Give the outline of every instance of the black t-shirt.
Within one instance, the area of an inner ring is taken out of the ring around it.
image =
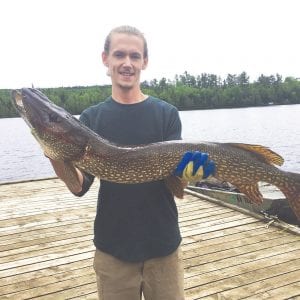
[[[179,229],[177,208],[173,196],[162,181],[157,181],[138,184],[121,184],[105,181],[100,179],[101,183],[98,198],[97,210],[94,227],[94,244],[99,249],[125,261],[138,262],[148,259],[167,255],[175,251],[181,242],[181,238]],[[115,101],[110,97],[103,102],[88,108],[81,114],[80,119],[87,126],[104,138],[120,145],[136,145],[169,140],[181,139],[181,124],[177,108],[159,99],[150,96],[142,102],[134,104],[121,104]],[[83,194],[88,190],[94,179],[92,175],[85,175]]]

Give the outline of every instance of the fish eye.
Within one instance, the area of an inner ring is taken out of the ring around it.
[[[56,114],[52,114],[54,113],[50,114],[49,115],[49,121],[52,122],[56,122],[56,123],[60,121],[60,119],[58,115]]]

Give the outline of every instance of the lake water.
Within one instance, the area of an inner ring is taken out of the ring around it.
[[[230,142],[239,142],[265,145],[281,155],[286,159],[282,169],[300,173],[300,105],[283,105],[281,106],[275,106],[248,108],[232,109],[207,110],[185,111],[180,112],[183,126],[183,139],[189,139],[207,141]],[[50,177],[55,175],[48,160],[44,157],[42,152],[37,143],[31,134],[29,128],[21,118],[9,118],[7,119],[0,119],[0,135],[1,133],[0,146],[1,153],[0,160],[0,183],[14,181]]]

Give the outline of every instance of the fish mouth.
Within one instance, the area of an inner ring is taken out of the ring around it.
[[[17,90],[13,90],[12,93],[12,95],[13,103],[18,112],[23,112],[24,114],[25,110],[23,100],[22,94],[21,92]]]
[[[12,103],[16,110],[23,119],[27,124],[30,128],[32,128],[34,127],[27,113],[25,105],[22,91],[17,90],[13,90],[11,93],[12,99]]]
[[[45,106],[49,100],[42,94],[37,90],[29,88],[23,88],[20,90],[13,90],[11,94],[12,96],[12,102],[15,108],[20,115],[25,121],[30,128],[34,128],[38,125],[41,125],[45,114],[41,114],[37,107]]]
[[[26,95],[29,91],[32,94],[34,94],[31,89],[26,89],[24,88],[20,90],[13,90],[12,93],[12,101],[14,105],[18,112],[25,113],[26,113],[26,102],[30,101],[31,98],[29,94],[29,97],[26,97]]]
[[[22,95],[19,91],[14,91],[14,96],[15,102],[18,107],[24,108],[23,102]]]

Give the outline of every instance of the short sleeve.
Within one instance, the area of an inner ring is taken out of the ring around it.
[[[178,110],[174,107],[171,108],[173,109],[170,109],[166,123],[166,127],[164,136],[164,140],[167,141],[174,140],[178,140],[182,139],[181,135],[182,131],[182,126]]]

